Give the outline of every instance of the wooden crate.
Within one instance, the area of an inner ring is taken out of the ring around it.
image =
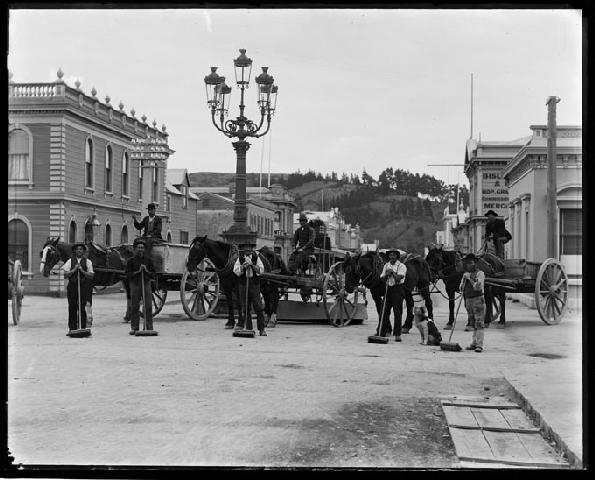
[[[183,274],[186,268],[186,258],[189,249],[189,245],[181,244],[165,243],[161,244],[153,245],[151,257],[155,267],[156,272],[161,273],[174,274]]]

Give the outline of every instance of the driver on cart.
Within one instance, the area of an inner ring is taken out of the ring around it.
[[[295,275],[299,267],[303,272],[307,270],[309,257],[314,253],[314,244],[316,236],[314,228],[308,224],[308,218],[304,213],[300,213],[299,218],[300,227],[295,231],[293,241],[294,251],[290,256],[288,262],[288,267],[291,273]]]

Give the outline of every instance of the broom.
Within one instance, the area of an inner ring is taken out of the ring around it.
[[[249,280],[248,273],[247,270],[245,274],[246,276],[246,290],[245,301],[244,316],[245,314],[244,323],[244,329],[239,330],[235,330],[232,334],[233,337],[255,338],[255,332],[252,328],[250,331],[245,329],[246,321],[247,323],[250,314],[249,311],[249,306],[248,302],[249,298]],[[252,268],[248,266],[247,268]]]
[[[379,335],[368,336],[368,343],[388,344],[390,338],[386,337],[380,336],[380,332],[381,324],[384,314],[385,310],[388,287],[388,283],[386,283],[385,294],[383,300],[382,313],[379,319],[376,333]]]
[[[456,320],[459,312],[460,307],[464,297],[462,293],[457,308],[451,331],[449,337],[449,342],[440,342],[440,349],[446,351],[455,351],[457,352],[462,350],[462,347],[457,343],[451,343],[452,336],[454,332],[456,324]],[[465,283],[464,281],[462,290],[464,290]]]
[[[141,289],[143,309],[143,330],[139,330],[135,332],[135,336],[154,336],[158,335],[158,332],[154,330],[147,330],[147,316],[150,314],[146,311],[147,307],[145,300],[145,294],[144,271],[144,265],[141,265]]]
[[[78,302],[77,319],[77,329],[68,333],[70,337],[78,338],[87,337],[91,335],[90,329],[86,328],[83,329],[81,323],[81,306],[80,283],[80,269],[77,273]]]

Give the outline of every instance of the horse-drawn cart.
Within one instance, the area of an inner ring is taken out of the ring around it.
[[[568,278],[564,268],[559,261],[553,258],[548,258],[542,263],[526,261],[522,259],[501,260],[504,264],[504,269],[486,276],[485,283],[505,290],[509,293],[530,293],[534,295],[535,305],[542,321],[549,325],[560,323],[566,308],[568,300]]]
[[[24,290],[22,282],[22,265],[19,259],[15,259],[14,261],[9,258],[8,261],[8,297],[11,301],[12,318],[14,325],[18,324],[20,320],[22,301],[24,294]]]

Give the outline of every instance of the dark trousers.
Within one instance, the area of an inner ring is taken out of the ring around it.
[[[239,291],[241,310],[238,325],[252,331],[253,327],[250,311],[250,307],[256,312],[257,320],[257,329],[260,331],[265,329],[264,325],[265,321],[263,312],[264,308],[260,299],[260,287],[259,280],[250,279],[248,286],[248,308],[246,305],[246,278],[244,277],[239,279]]]
[[[400,284],[387,288],[386,303],[384,309],[384,315],[382,321],[380,335],[383,336],[391,332],[390,314],[392,308],[394,315],[394,329],[392,329],[395,336],[400,336],[401,334],[402,306],[405,293],[404,289],[404,285]]]
[[[139,310],[142,298],[142,281],[140,279],[135,279],[130,282],[131,308],[131,313],[130,317],[132,330],[139,330],[139,322],[140,312]],[[144,304],[144,316],[146,323],[146,330],[153,330],[152,307],[152,297],[151,284],[150,279],[145,278],[145,282],[144,291],[145,295]]]
[[[80,303],[80,315],[81,323],[79,327],[78,322],[78,316],[79,304],[77,278],[78,273],[70,278],[67,287],[68,313],[68,320],[69,330],[83,329],[87,327],[87,318],[85,306],[89,296],[89,288],[86,281],[81,280],[80,285],[80,292],[81,296]]]
[[[288,260],[288,269],[293,273],[297,272],[298,268],[304,272],[307,270],[309,261],[309,256],[313,254],[314,250],[309,249],[298,253],[292,253]]]

